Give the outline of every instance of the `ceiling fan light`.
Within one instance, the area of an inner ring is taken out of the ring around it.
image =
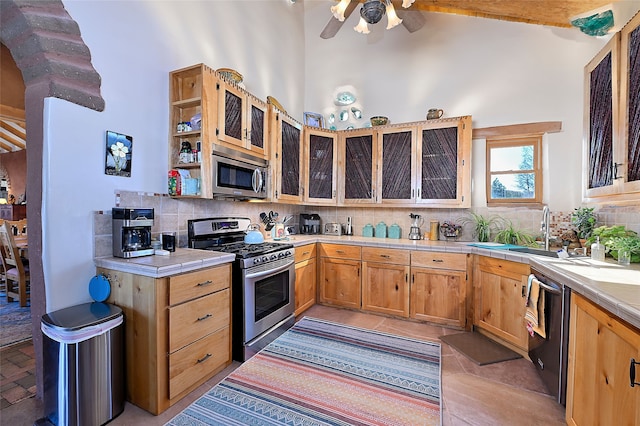
[[[369,31],[367,23],[363,17],[360,17],[360,19],[358,25],[354,27],[354,30],[359,33],[365,34],[369,34],[371,32]]]
[[[386,12],[388,20],[388,24],[386,28],[386,29],[390,29],[393,28],[401,23],[402,23],[402,19],[399,18],[396,13],[392,3],[388,0],[387,0],[386,7]]]
[[[411,6],[414,2],[416,0],[403,0],[402,5],[403,8],[407,8]]]
[[[335,5],[330,8],[332,13],[335,18],[342,22],[343,21],[345,20],[344,13],[351,0],[340,0],[339,4]]]

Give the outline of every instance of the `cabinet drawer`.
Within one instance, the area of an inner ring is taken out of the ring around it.
[[[443,269],[465,271],[466,269],[466,263],[467,255],[462,253],[449,253],[422,251],[413,251],[411,254],[411,265],[431,268],[436,269]]]
[[[483,256],[478,256],[478,265],[483,271],[502,276],[510,276],[518,280],[521,276],[530,274],[530,266],[526,264]]]
[[[220,266],[174,276],[170,277],[169,294],[169,305],[174,305],[224,289],[229,287],[231,276],[231,264],[226,264]]]
[[[169,309],[169,352],[172,353],[181,348],[221,328],[228,326],[230,322],[230,313],[229,288],[216,293],[202,297],[193,301],[173,307]]]
[[[346,245],[336,244],[329,244],[322,243],[320,246],[320,252],[321,256],[326,257],[336,257],[344,259],[353,259],[360,260],[361,256],[361,247],[357,246]]]
[[[296,263],[315,258],[316,256],[316,243],[312,244],[309,244],[298,247],[295,248],[295,261]]]
[[[172,399],[180,394],[195,384],[199,384],[213,373],[225,365],[230,362],[230,347],[229,326],[201,339],[173,354],[169,354],[169,399]]]
[[[410,261],[410,251],[406,250],[381,248],[363,247],[362,250],[362,261],[369,262],[373,262],[390,263],[404,265],[409,265]]]

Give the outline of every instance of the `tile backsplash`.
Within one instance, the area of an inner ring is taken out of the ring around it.
[[[334,222],[345,224],[348,216],[352,217],[354,234],[361,235],[363,226],[367,224],[375,225],[383,221],[388,225],[395,224],[400,225],[402,238],[407,238],[411,222],[410,213],[419,214],[425,220],[421,230],[428,233],[430,221],[435,220],[441,223],[446,220],[459,223],[469,210],[487,217],[498,216],[511,221],[517,228],[528,232],[535,236],[540,235],[541,209],[519,208],[493,208],[451,209],[380,207],[326,207],[302,206],[270,203],[196,199],[175,199],[163,194],[158,194],[128,191],[121,191],[115,195],[114,206],[137,208],[155,208],[155,219],[151,234],[156,238],[163,232],[176,231],[179,247],[187,247],[187,220],[196,218],[233,216],[245,217],[259,223],[261,212],[277,211],[282,219],[285,215],[294,215],[296,225],[300,213],[318,213],[323,223]],[[640,206],[626,206],[622,207],[606,206],[595,210],[598,216],[598,225],[624,225],[640,234]],[[112,255],[112,231],[110,211],[97,211],[94,216],[94,253],[96,257]],[[559,236],[564,232],[574,228],[571,224],[571,212],[557,212],[551,211],[551,224],[552,236]],[[474,240],[471,225],[465,225],[459,240],[470,241]]]

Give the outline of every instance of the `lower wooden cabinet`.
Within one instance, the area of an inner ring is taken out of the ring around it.
[[[230,285],[231,281],[231,264],[225,264],[214,267],[164,278],[154,278],[102,268],[97,268],[97,273],[107,276],[111,284],[111,294],[107,301],[121,307],[124,313],[126,365],[127,401],[156,415],[164,411],[231,363],[230,319],[231,315]]]
[[[419,252],[413,251],[411,257],[411,294],[410,317],[416,319],[452,326],[464,328],[466,324],[467,308],[467,288],[468,284],[467,263],[468,255],[459,253]]]
[[[397,249],[386,249],[367,247],[362,247],[362,309],[366,311],[378,312],[403,317],[409,317],[409,293],[410,251]]]
[[[569,338],[569,365],[567,389],[566,420],[568,425],[640,425],[640,384],[631,385],[633,375],[636,383],[640,382],[640,365],[633,364],[633,360],[640,361],[640,330],[626,323],[574,292],[572,296]]]
[[[359,309],[361,308],[361,278],[360,274],[361,262],[361,247],[347,245],[319,243],[320,267],[320,302],[327,304],[344,307]]]
[[[316,243],[299,246],[295,250],[295,297],[294,295],[295,315],[297,316],[312,306],[316,303],[317,283]]]
[[[526,291],[528,276],[530,272],[530,265],[482,256],[477,256],[474,273],[474,292],[475,302],[474,325],[478,328],[492,334],[522,353],[528,353],[529,337],[524,320],[526,305]]]

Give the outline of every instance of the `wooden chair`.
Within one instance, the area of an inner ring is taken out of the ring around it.
[[[6,220],[0,227],[0,251],[2,254],[3,262],[5,267],[6,287],[7,300],[11,302],[18,299],[21,307],[27,306],[29,279],[30,281],[28,266],[25,266],[15,243],[12,228]]]

